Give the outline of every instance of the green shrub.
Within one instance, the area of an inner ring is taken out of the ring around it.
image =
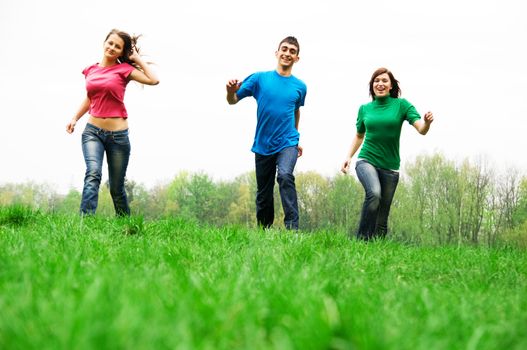
[[[31,207],[24,205],[18,204],[5,207],[0,207],[0,226],[6,225],[13,226],[20,226],[24,225],[33,220],[37,213]]]

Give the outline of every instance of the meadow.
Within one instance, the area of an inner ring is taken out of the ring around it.
[[[138,217],[124,219],[41,213],[24,207],[0,208],[0,349],[467,349],[527,349],[527,252],[521,248],[460,245],[414,245],[388,240],[365,243],[351,239],[343,232],[323,231],[293,233],[280,230],[265,231],[238,226],[213,227],[175,218],[148,220]]]

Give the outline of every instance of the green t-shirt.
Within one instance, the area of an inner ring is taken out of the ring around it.
[[[413,105],[405,99],[401,98],[382,97],[360,107],[356,124],[357,132],[365,135],[362,147],[358,157],[366,160],[376,167],[391,170],[398,170],[400,166],[399,144],[401,131],[403,122],[406,120],[411,124],[420,119],[420,116]]]

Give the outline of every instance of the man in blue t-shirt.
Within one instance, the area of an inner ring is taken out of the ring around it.
[[[257,124],[252,150],[255,154],[255,160],[257,184],[256,207],[258,224],[266,228],[270,227],[274,220],[274,208],[273,193],[276,174],[285,216],[284,223],[287,229],[298,230],[298,211],[297,196],[293,172],[298,157],[302,156],[302,148],[298,145],[299,141],[298,127],[300,116],[300,107],[304,105],[306,93],[306,85],[300,80],[292,75],[292,67],[299,59],[299,45],[297,39],[291,36],[282,40],[275,54],[278,61],[277,69],[272,71],[254,73],[241,82],[236,79],[229,80],[226,86],[228,103],[232,105],[248,96],[253,96],[257,102]]]

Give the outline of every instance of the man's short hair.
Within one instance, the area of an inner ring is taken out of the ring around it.
[[[279,50],[280,48],[283,43],[287,43],[293,45],[297,47],[297,54],[299,53],[300,49],[300,47],[297,39],[293,36],[289,36],[285,38],[280,42],[280,43],[278,47]]]

